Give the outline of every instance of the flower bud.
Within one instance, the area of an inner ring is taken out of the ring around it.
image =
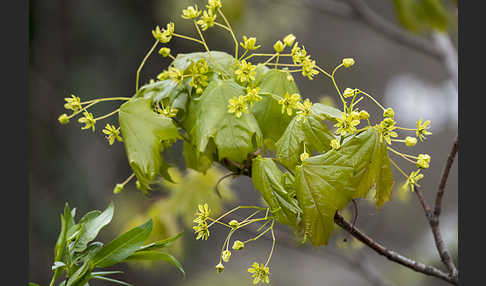
[[[346,98],[351,97],[355,95],[355,90],[350,88],[346,88],[343,93],[343,96]]]
[[[245,245],[244,244],[242,241],[236,240],[236,242],[235,240],[232,248],[235,250],[239,250],[243,249]]]
[[[405,139],[405,145],[409,147],[412,147],[416,145],[417,141],[418,140],[414,137],[407,136]]]
[[[430,159],[431,159],[429,155],[425,154],[419,154],[418,159],[416,165],[419,169],[420,168],[424,169],[429,168]]]
[[[224,250],[222,253],[222,258],[224,262],[228,262],[231,256],[231,252],[228,250]]]
[[[300,153],[300,157],[301,161],[304,161],[309,158],[309,154],[308,153],[304,151],[301,155]]]
[[[216,269],[218,274],[221,274],[223,272],[224,268],[223,264],[221,263],[220,263],[216,265]]]
[[[58,117],[58,121],[62,124],[66,124],[69,123],[69,119],[70,120],[67,114],[63,113],[65,114],[63,114]]]
[[[164,57],[166,57],[170,55],[171,49],[169,48],[164,47],[159,50],[159,54],[163,56]]]
[[[364,110],[361,110],[359,113],[359,115],[360,119],[365,120],[369,119],[370,116],[368,112]]]
[[[231,220],[229,223],[229,224],[232,228],[236,228],[240,225],[239,224],[237,220]]]
[[[119,193],[123,190],[124,186],[123,184],[116,184],[116,185],[113,191],[114,194],[118,194]]]
[[[273,45],[275,46],[273,46],[275,50],[277,53],[281,53],[284,49],[285,47],[283,43],[279,40]]]
[[[355,62],[353,58],[344,58],[342,61],[343,66],[346,68],[348,68],[354,65]]]

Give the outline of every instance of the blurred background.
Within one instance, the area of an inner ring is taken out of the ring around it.
[[[171,172],[181,185],[166,183],[146,198],[130,183],[121,194],[113,195],[113,187],[131,174],[122,144],[108,145],[99,123],[95,133],[80,129],[81,125],[74,121],[67,125],[59,125],[57,117],[64,112],[64,98],[73,94],[85,100],[101,97],[133,96],[136,70],[153,43],[151,30],[172,20],[178,34],[197,35],[192,26],[180,17],[182,9],[195,3],[202,9],[207,1],[165,0],[136,1],[132,0],[30,0],[30,63],[29,67],[30,113],[30,183],[30,224],[29,229],[30,259],[29,280],[46,286],[50,281],[53,250],[60,228],[60,214],[66,201],[77,209],[78,217],[93,209],[104,210],[112,199],[115,204],[114,221],[101,232],[101,241],[106,242],[150,217],[157,221],[153,238],[161,238],[183,231],[182,239],[171,247],[171,251],[183,264],[187,274],[185,280],[173,266],[162,263],[138,266],[124,265],[121,279],[135,285],[251,285],[250,275],[247,270],[253,262],[265,260],[272,242],[268,240],[259,240],[233,256],[221,276],[217,274],[214,267],[218,262],[220,248],[226,235],[222,229],[214,229],[208,241],[194,241],[191,226],[191,218],[197,204],[209,200],[215,210],[230,209],[238,204],[260,204],[259,195],[247,177],[226,180],[222,189],[224,200],[219,200],[211,189],[225,171],[215,168],[205,177],[185,169],[181,143],[177,144],[166,156],[175,167]],[[426,199],[433,200],[448,153],[457,134],[457,77],[454,73],[457,42],[457,1],[439,1],[447,13],[445,25],[431,12],[422,14],[415,26],[403,3],[420,1],[362,1],[391,27],[423,39],[435,51],[444,52],[447,56],[440,58],[399,42],[376,29],[347,3],[360,1],[223,0],[223,9],[240,40],[243,35],[256,37],[264,52],[270,52],[274,42],[292,32],[321,67],[331,71],[345,56],[356,59],[354,67],[339,72],[337,78],[341,87],[359,88],[370,93],[386,106],[393,107],[401,126],[414,127],[418,119],[431,120],[432,136],[417,145],[415,152],[431,154],[431,167],[425,171],[426,177],[420,182]],[[278,230],[287,233],[291,243],[278,244],[271,263],[271,285],[446,285],[446,283],[392,263],[337,230],[329,245],[314,249],[293,244],[291,232],[280,226]],[[429,226],[415,194],[401,191],[402,177],[395,171],[396,182],[392,200],[379,211],[367,200],[360,200],[357,226],[383,244],[418,261],[431,264],[443,269],[433,241]],[[444,200],[441,227],[447,243],[457,262],[457,164],[453,164]],[[317,77],[311,81],[295,76],[303,98],[331,103],[338,99],[329,80]],[[210,29],[205,35],[211,49],[233,52],[233,43],[229,34],[217,29]],[[143,84],[155,76],[170,63],[155,53],[149,60],[141,74]],[[174,51],[184,53],[202,50],[198,45],[179,39],[173,39],[168,46]],[[115,104],[105,103],[94,110],[98,115],[114,110]],[[378,115],[378,110],[372,105],[364,105],[366,109]],[[95,281],[91,285],[108,285],[108,283]],[[252,234],[242,232],[242,240]],[[344,212],[351,218],[352,208]]]

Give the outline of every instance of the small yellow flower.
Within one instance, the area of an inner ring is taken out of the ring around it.
[[[241,117],[243,113],[248,113],[248,109],[244,96],[241,96],[237,97],[235,96],[231,99],[229,99],[228,110],[229,113],[235,113],[236,117],[239,118]]]
[[[348,114],[344,112],[342,112],[341,118],[336,118],[337,122],[334,126],[337,127],[336,133],[342,135],[340,136],[344,136],[349,133],[350,134],[354,134],[357,130],[356,126],[360,124],[359,115],[358,115],[357,119],[354,114]]]
[[[282,42],[283,41],[277,40],[279,41],[275,42],[274,47],[273,45],[274,50],[278,53],[280,53],[284,50],[285,46]]]
[[[303,58],[302,63],[302,74],[304,77],[308,77],[311,81],[313,78],[313,77],[319,73],[315,68],[316,67],[315,60],[311,60],[309,56],[307,56]]]
[[[305,150],[304,152],[300,154],[300,160],[303,162],[310,157],[309,152],[308,154]]]
[[[181,83],[183,79],[184,75],[183,74],[183,70],[181,70],[175,67],[171,66],[168,71],[167,74],[168,77],[173,80],[179,83]]]
[[[256,45],[256,38],[254,37],[247,38],[246,36],[243,36],[243,42],[240,42],[240,44],[244,49],[251,50],[255,50],[261,47],[261,45]]]
[[[209,9],[214,10],[220,8],[222,8],[222,5],[221,0],[208,0],[208,5],[206,7]]]
[[[411,173],[407,179],[407,180],[403,187],[406,188],[410,187],[410,189],[413,193],[414,189],[414,186],[419,184],[416,183],[425,176],[423,174],[419,174],[420,170],[418,170],[416,171]]]
[[[153,37],[162,43],[166,43],[170,41],[174,32],[174,27],[175,27],[174,23],[171,22],[167,24],[166,29],[162,29],[162,31],[158,25],[157,25],[155,30],[152,31],[152,33]]]
[[[418,140],[414,137],[407,136],[405,139],[405,145],[409,147],[412,147],[416,145],[417,141]]]
[[[193,6],[189,6],[185,9],[183,9],[181,17],[185,19],[195,19],[203,12],[199,10],[198,11],[197,5]]]
[[[417,123],[416,135],[422,143],[425,138],[425,135],[430,135],[433,134],[426,129],[428,129],[430,124],[430,120],[423,122],[423,119],[420,119]]]
[[[283,99],[279,100],[278,103],[282,105],[282,113],[284,113],[286,111],[289,116],[291,116],[293,111],[297,106],[297,104],[301,99],[300,95],[296,93],[290,95],[287,91]]]
[[[94,133],[95,129],[95,125],[96,121],[93,116],[93,114],[88,112],[84,112],[82,117],[78,119],[78,122],[86,125],[81,128],[82,130],[91,128]]]
[[[75,96],[76,95],[71,95],[71,98],[65,98],[66,103],[64,105],[65,109],[72,110],[75,112],[76,112],[82,109],[82,104],[81,106],[80,98]]]
[[[377,125],[377,129],[380,134],[380,141],[381,143],[384,138],[387,144],[391,144],[391,137],[395,138],[399,135],[394,131],[392,130],[396,129],[396,125],[395,127],[396,122],[392,118],[386,117]]]
[[[193,226],[193,229],[197,235],[196,240],[203,239],[203,240],[207,240],[210,234],[209,231],[208,226],[206,221],[204,221],[195,226]]]
[[[308,116],[311,115],[312,111],[312,104],[309,99],[307,99],[303,102],[305,103],[297,102],[297,109],[296,113],[298,117],[297,118],[298,121],[302,119],[303,117],[304,121],[303,122],[305,123],[307,119]]]
[[[251,105],[249,106],[253,106],[254,103],[258,102],[263,99],[261,98],[263,97],[259,96],[260,88],[258,87],[253,88],[249,87],[247,87],[247,92],[244,98],[246,102],[247,102]]]
[[[228,250],[224,250],[222,253],[222,258],[224,262],[228,262],[231,256],[231,252]]]
[[[63,114],[58,117],[58,121],[62,124],[66,124],[69,123],[70,119],[68,115],[64,113],[65,114]]]
[[[217,264],[215,268],[216,268],[218,274],[221,274],[222,273],[224,269],[224,265],[222,263],[218,263],[220,264]]]
[[[105,128],[102,132],[107,135],[106,137],[109,142],[110,146],[111,145],[117,140],[120,142],[124,141],[120,135],[120,131],[118,127],[118,130],[114,125],[106,124]]]
[[[344,58],[342,61],[343,66],[346,68],[348,68],[354,65],[355,62],[353,58]]]
[[[166,107],[168,108],[158,109],[157,108],[158,113],[166,117],[167,117],[171,118],[176,116],[178,111],[178,109],[176,108],[172,108]]]
[[[237,64],[238,68],[235,72],[235,73],[237,80],[243,83],[248,81],[249,82],[255,80],[256,71],[255,70],[256,67],[249,62],[245,61],[247,60],[243,60],[241,61],[237,61]]]
[[[218,15],[214,14],[212,9],[210,9],[208,10],[203,12],[201,17],[202,18],[197,21],[197,24],[201,26],[201,29],[204,31],[208,29],[209,28],[214,26],[214,22],[217,16]]]
[[[231,226],[233,228],[238,228],[239,226],[239,224],[237,220],[232,220],[229,222],[229,226]]]
[[[296,38],[293,34],[288,34],[288,35],[284,37],[283,41],[285,45],[289,47],[292,46]]]
[[[298,43],[297,41],[294,45],[294,46],[291,51],[291,55],[293,60],[295,64],[298,64],[303,62],[307,55],[307,53],[304,47],[300,48],[298,45]]]
[[[232,248],[235,250],[239,250],[243,249],[245,245],[242,241],[238,240],[236,240],[236,242],[235,240]]]
[[[253,284],[257,284],[261,282],[263,283],[263,282],[268,284],[269,282],[269,277],[270,271],[269,273],[269,268],[262,264],[258,264],[257,262],[254,262],[251,269],[249,267],[248,272],[253,274],[252,277],[253,279],[254,277]]]
[[[341,146],[339,140],[335,139],[332,139],[330,143],[331,148],[334,150],[338,150]]]
[[[419,168],[424,169],[429,168],[429,165],[431,157],[427,154],[420,154],[419,153],[418,158],[416,165]]]
[[[159,54],[163,56],[161,57],[168,57],[170,55],[171,51],[171,49],[166,47],[164,47],[159,50]]]

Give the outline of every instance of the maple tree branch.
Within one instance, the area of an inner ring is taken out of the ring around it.
[[[370,237],[359,230],[346,221],[343,217],[336,212],[334,218],[334,222],[344,230],[354,237],[379,254],[386,257],[391,261],[395,262],[413,270],[427,275],[436,277],[455,285],[459,284],[457,277],[450,273],[446,273],[441,270],[430,265],[428,265],[418,262],[387,248],[374,240]],[[240,174],[251,177],[251,162],[247,162],[247,166],[236,171]],[[218,163],[231,170],[234,171],[236,165],[225,158]]]

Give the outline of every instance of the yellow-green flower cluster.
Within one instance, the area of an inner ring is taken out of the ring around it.
[[[388,117],[386,117],[377,125],[377,129],[380,133],[380,143],[384,139],[387,144],[391,144],[391,140],[392,136],[394,138],[398,136],[398,134],[394,131],[397,127],[395,126],[396,122],[392,118]]]
[[[423,122],[423,119],[421,119],[417,121],[416,137],[417,136],[422,143],[425,138],[425,135],[430,135],[433,134],[426,129],[428,129],[430,124],[430,120]]]
[[[155,29],[155,30],[152,31],[152,34],[154,38],[162,43],[166,43],[170,41],[174,33],[175,26],[174,23],[171,22],[167,24],[166,29],[162,29],[162,31],[158,25],[157,25]]]
[[[302,74],[304,77],[308,77],[312,81],[313,77],[319,73],[316,69],[316,62],[310,58],[310,55],[307,55],[307,53],[304,47],[300,47],[299,48],[298,43],[297,41],[291,51],[291,56],[294,63],[294,64],[298,64],[302,65]]]
[[[256,72],[255,70],[256,66],[252,65],[252,63],[245,60],[240,60],[242,61],[237,61],[237,65],[238,69],[235,72],[236,78],[240,83],[250,82],[255,80]]]
[[[209,231],[207,223],[207,219],[209,218],[210,212],[211,212],[207,203],[203,204],[205,205],[198,205],[198,208],[199,212],[196,212],[194,221],[193,222],[197,223],[197,225],[193,227],[193,229],[197,235],[196,240],[202,239],[207,240],[209,236]]]
[[[301,99],[300,95],[297,93],[289,94],[287,91],[284,97],[285,98],[279,100],[278,103],[282,105],[282,114],[286,111],[289,116],[291,116],[293,112],[293,109],[296,109]]]
[[[420,170],[416,170],[418,171],[411,172],[411,173],[407,179],[407,180],[404,186],[402,187],[406,188],[410,187],[410,189],[413,193],[414,189],[414,186],[419,184],[416,183],[425,176],[423,174],[419,174],[420,172]]]
[[[79,118],[78,121],[78,122],[86,125],[81,128],[82,129],[89,129],[91,128],[94,133],[95,129],[95,125],[96,121],[94,118],[92,113],[88,112],[83,112],[83,117]]]
[[[204,31],[211,27],[213,27],[217,16],[213,11],[212,9],[208,9],[207,11],[203,11],[203,12],[200,18],[197,22],[198,25],[200,25],[202,30]]]
[[[246,105],[246,101],[245,96],[239,96],[237,97],[235,96],[231,99],[229,99],[228,103],[228,112],[231,113],[235,113],[236,117],[239,118],[241,117],[243,113],[248,113],[248,106]]]
[[[253,283],[253,284],[257,284],[261,282],[264,283],[269,283],[269,275],[270,273],[269,268],[262,264],[260,264],[256,262],[254,262],[251,268],[247,269],[249,273],[252,273]]]
[[[255,50],[261,47],[261,45],[256,45],[256,38],[254,37],[249,37],[243,36],[243,42],[240,42],[240,44],[244,49],[249,50]]]
[[[170,66],[168,70],[164,71],[157,75],[157,79],[160,80],[171,79],[179,84],[181,84],[184,77],[184,71],[173,66]]]
[[[262,98],[259,94],[260,92],[260,88],[258,87],[253,88],[251,87],[247,87],[247,92],[245,96],[244,97],[245,101],[251,105],[249,106],[253,106],[254,103],[258,102],[263,99]]]
[[[354,134],[357,130],[356,126],[360,124],[360,115],[358,112],[354,111],[350,113],[342,112],[341,117],[342,118],[336,118],[337,123],[333,126],[337,127],[336,134],[341,134],[339,135],[344,136],[348,134]]]
[[[205,59],[201,59],[194,63],[193,63],[189,69],[191,77],[191,81],[189,83],[190,86],[194,87],[195,91],[196,89],[196,94],[201,94],[204,90],[204,89],[208,84],[208,78],[207,74],[208,74],[210,70],[207,62]]]
[[[66,103],[64,105],[65,109],[70,110],[74,111],[72,112],[77,112],[82,109],[80,98],[75,96],[76,95],[71,95],[71,98],[65,98]]]
[[[203,12],[198,9],[197,5],[193,6],[189,6],[185,9],[183,9],[181,17],[185,19],[195,19]]]
[[[297,104],[297,108],[298,110],[296,112],[298,121],[302,119],[303,119],[304,124],[305,123],[309,115],[311,115],[312,111],[312,103],[309,99],[305,99],[305,100],[303,103],[299,102]]]
[[[416,165],[419,168],[424,169],[429,168],[429,165],[431,157],[427,154],[419,154],[418,157]]]
[[[107,135],[106,137],[109,142],[110,146],[111,144],[112,146],[115,141],[116,140],[120,142],[123,142],[123,140],[121,136],[120,135],[120,128],[116,128],[114,125],[106,124],[106,125],[102,132]]]

